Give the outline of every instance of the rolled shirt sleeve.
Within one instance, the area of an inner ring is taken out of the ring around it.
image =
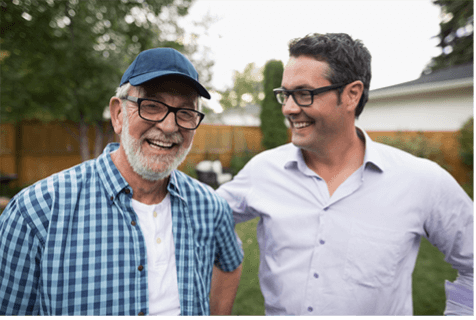
[[[441,251],[445,254],[445,260],[452,265],[452,267],[458,271],[458,278],[452,283],[447,280],[445,286],[447,302],[445,315],[473,315],[473,203],[470,199],[450,174],[443,170],[440,170],[440,176],[438,182],[435,186],[433,204],[433,208],[425,223],[425,228],[429,241]]]

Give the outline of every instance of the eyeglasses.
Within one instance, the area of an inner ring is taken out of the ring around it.
[[[274,89],[273,91],[275,95],[278,102],[283,105],[286,103],[289,96],[292,96],[297,105],[302,107],[309,106],[313,104],[313,96],[329,91],[341,88],[348,84],[340,83],[336,84],[311,90],[304,89],[288,90],[281,88]]]
[[[189,108],[180,108],[172,107],[162,102],[156,100],[139,98],[130,96],[128,96],[123,99],[138,103],[138,113],[141,118],[148,121],[158,122],[162,122],[169,114],[171,112],[175,114],[175,121],[178,126],[184,129],[193,130],[198,127],[205,116],[203,113]]]

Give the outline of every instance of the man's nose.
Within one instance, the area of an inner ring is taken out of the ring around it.
[[[172,112],[170,112],[165,118],[164,120],[156,124],[164,133],[172,133],[177,131],[179,127],[178,126],[176,123],[176,118],[175,120],[176,115]]]
[[[294,98],[290,95],[286,100],[284,104],[282,104],[282,112],[285,116],[293,114],[297,114],[301,112],[301,107],[295,103]]]

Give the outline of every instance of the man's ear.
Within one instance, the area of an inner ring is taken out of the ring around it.
[[[122,100],[117,97],[112,97],[110,100],[109,106],[111,118],[112,125],[116,134],[120,135],[122,131],[123,121],[123,116],[124,116],[122,108]]]
[[[359,80],[357,80],[347,85],[344,90],[343,94],[343,98],[345,99],[347,110],[353,114],[355,113],[355,109],[356,109],[359,103],[361,97],[363,93],[364,87],[363,83]]]

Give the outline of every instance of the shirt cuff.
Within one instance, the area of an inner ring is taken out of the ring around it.
[[[445,286],[447,301],[446,309],[444,315],[473,315],[473,289],[465,286],[461,284],[446,281]]]

